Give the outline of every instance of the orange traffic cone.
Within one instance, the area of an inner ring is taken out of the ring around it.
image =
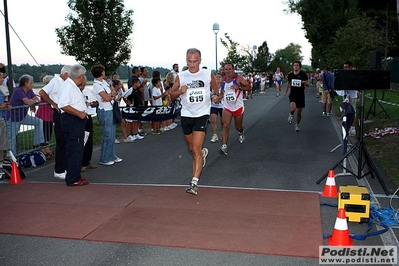
[[[333,232],[331,237],[328,238],[328,245],[333,246],[353,246],[353,241],[350,237],[349,235],[348,226],[346,218],[345,209],[341,208],[338,211],[338,213],[337,218],[335,223]]]
[[[22,181],[20,175],[20,174],[17,163],[14,161],[13,160],[11,167],[11,173],[10,182],[7,183],[10,184],[17,184],[22,183]]]
[[[321,196],[325,197],[336,198],[338,197],[334,174],[334,170],[329,170],[327,178],[326,184],[322,193]]]

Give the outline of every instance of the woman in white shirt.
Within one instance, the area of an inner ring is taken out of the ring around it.
[[[102,131],[103,133],[101,145],[100,164],[103,165],[109,166],[122,161],[122,159],[116,156],[115,151],[115,147],[116,125],[113,118],[113,104],[115,97],[118,93],[112,88],[110,88],[109,84],[104,80],[105,74],[105,68],[102,64],[98,64],[91,67],[91,72],[94,77],[93,90],[96,96],[97,100],[99,104],[98,109],[98,117],[101,123]]]

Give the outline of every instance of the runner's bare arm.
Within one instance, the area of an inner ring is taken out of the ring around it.
[[[290,82],[287,82],[286,88],[286,92],[284,94],[284,98],[285,98],[290,89]]]
[[[221,98],[219,94],[219,88],[216,82],[216,81],[215,77],[213,73],[211,73],[211,81],[210,86],[212,90],[212,100],[216,103],[220,102]]]
[[[240,75],[238,75],[237,78],[237,84],[238,82],[240,89],[241,87],[241,90],[247,91],[251,91],[252,89],[252,88],[249,82],[246,80]]]
[[[171,89],[170,90],[170,96],[172,101],[179,97],[181,95],[180,86],[180,81],[179,76],[177,76],[173,85]]]

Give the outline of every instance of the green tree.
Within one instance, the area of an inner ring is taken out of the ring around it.
[[[238,70],[242,70],[245,65],[246,60],[245,56],[241,55],[238,50],[239,44],[231,39],[227,32],[226,34],[225,32],[225,39],[226,37],[227,41],[223,40],[223,38],[220,38],[222,45],[226,48],[227,52],[227,57],[223,59],[220,63],[222,66],[226,63],[232,63],[235,65],[235,69]]]
[[[257,51],[253,49],[253,46],[250,46],[249,44],[247,45],[242,46],[241,52],[243,55],[243,61],[241,65],[240,70],[244,72],[245,73],[251,73],[256,71],[255,60],[256,55],[255,55]]]
[[[261,46],[258,47],[255,57],[254,65],[258,72],[263,72],[267,71],[269,65],[271,60],[271,55],[270,55],[268,46],[266,41],[264,41]]]
[[[106,68],[107,73],[112,73],[121,65],[130,59],[131,49],[131,41],[130,36],[133,30],[133,19],[132,21],[133,10],[127,10],[125,9],[123,0],[68,0],[68,6],[72,11],[67,15],[66,20],[69,21],[69,25],[55,29],[57,36],[57,41],[61,47],[61,53],[70,56],[74,56],[76,60],[89,69],[93,64],[102,63]]]
[[[280,68],[283,73],[287,73],[292,70],[292,66],[291,66],[293,61],[301,61],[303,60],[303,56],[301,54],[301,46],[297,44],[290,43],[288,46],[283,49],[281,49],[277,50],[271,63],[269,67],[270,70],[273,71],[278,67],[280,67]]]
[[[345,26],[348,20],[354,18],[358,15],[357,0],[331,0],[327,1],[313,0],[288,0],[287,2],[289,12],[296,13],[300,15],[303,23],[303,27],[306,32],[306,37],[312,45],[312,65],[314,68],[319,67],[321,63],[325,68],[325,63],[327,60],[326,52],[330,49],[331,43],[331,38],[335,36],[336,31],[342,26]]]
[[[359,69],[369,69],[369,65],[370,51],[376,51],[383,47],[384,39],[384,30],[377,28],[376,21],[364,16],[362,16],[348,21],[347,25],[341,28],[336,32],[336,36],[332,40],[332,44],[326,54],[328,57],[327,64],[333,68],[342,68],[342,63],[348,60],[354,63],[355,66]],[[356,39],[352,37],[356,35]],[[357,33],[362,32],[362,35]]]
[[[242,48],[242,51],[245,55],[244,65],[242,65],[242,69],[245,73],[254,72],[262,72],[266,71],[271,59],[268,46],[266,41],[264,41],[261,46],[257,47],[256,46],[256,50],[252,49],[255,47],[250,47],[250,45],[248,45]]]

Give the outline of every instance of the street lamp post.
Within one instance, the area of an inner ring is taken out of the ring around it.
[[[256,71],[255,66],[255,59],[256,53],[257,45],[253,45],[253,72]]]
[[[218,66],[217,51],[217,32],[218,34],[220,27],[219,29],[219,25],[218,23],[214,23],[213,26],[213,31],[215,34],[215,54],[216,60],[215,69],[216,73],[215,71],[216,74],[218,70]]]

